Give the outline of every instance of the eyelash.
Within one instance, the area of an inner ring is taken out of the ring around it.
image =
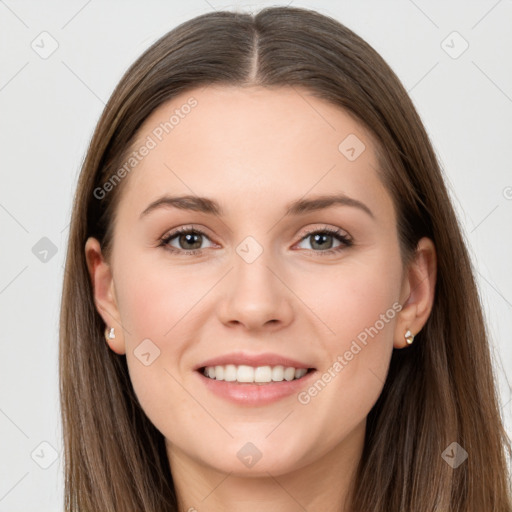
[[[305,239],[314,234],[327,234],[332,236],[342,243],[339,247],[325,250],[316,251],[312,249],[310,251],[322,256],[337,253],[353,245],[353,241],[343,233],[340,229],[325,228],[321,229],[311,230],[306,232],[299,242],[301,242]],[[207,234],[198,228],[181,227],[160,239],[159,247],[163,247],[167,250],[174,254],[185,253],[188,255],[201,255],[204,249],[194,249],[192,250],[178,249],[168,245],[171,240],[182,234],[199,234],[208,238],[209,238]]]

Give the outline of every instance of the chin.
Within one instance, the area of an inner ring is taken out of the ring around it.
[[[220,453],[215,453],[205,461],[203,451],[203,463],[222,473],[230,473],[234,476],[245,477],[268,477],[269,473],[273,476],[289,473],[305,465],[304,459],[307,453],[311,454],[311,450],[304,450],[304,445],[284,447],[277,446],[269,440],[258,442],[247,441],[245,436],[244,441],[236,440],[231,440],[219,449]],[[301,451],[304,451],[304,458],[301,458]]]

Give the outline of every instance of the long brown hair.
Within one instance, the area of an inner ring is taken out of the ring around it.
[[[65,451],[65,511],[178,511],[177,502],[162,434],[149,421],[136,398],[129,377],[125,356],[111,352],[104,339],[105,324],[96,310],[84,252],[85,242],[89,236],[97,237],[107,258],[111,247],[114,218],[124,182],[100,199],[93,192],[104,185],[122,164],[140,125],[157,107],[180,93],[211,84],[282,86],[297,86],[350,112],[375,136],[380,171],[396,207],[401,248],[406,258],[412,254],[420,237],[427,236],[435,242],[438,262],[436,292],[432,313],[413,345],[405,350],[394,350],[388,374],[381,396],[368,415],[365,445],[356,478],[351,512],[425,512],[429,511],[504,512],[512,511],[507,464],[512,449],[502,423],[484,319],[471,263],[433,148],[421,121],[401,82],[379,54],[356,34],[332,18],[303,8],[273,7],[256,13],[212,12],[183,23],[153,44],[125,73],[106,106],[95,131],[82,168],[74,200],[62,296],[59,355],[62,417]],[[440,454],[455,441],[469,453],[468,459],[454,470]]]

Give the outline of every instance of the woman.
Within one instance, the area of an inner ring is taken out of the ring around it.
[[[66,510],[242,510],[430,511],[512,511],[506,466],[511,447],[501,422],[485,327],[470,260],[429,139],[408,95],[391,69],[365,41],[333,19],[303,8],[267,8],[254,15],[220,12],[205,14],[180,25],[156,42],[127,71],[109,101],[95,131],[79,179],[72,218],[62,302],[60,370],[66,469],[65,490]]]

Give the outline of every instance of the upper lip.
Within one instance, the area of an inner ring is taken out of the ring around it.
[[[241,352],[237,352],[219,356],[204,361],[194,368],[196,370],[209,366],[225,365],[229,364],[238,365],[246,365],[255,367],[262,366],[272,366],[281,365],[285,367],[293,367],[296,369],[307,369],[312,368],[312,366],[292,358],[281,356],[277,354],[271,353],[250,354]]]

